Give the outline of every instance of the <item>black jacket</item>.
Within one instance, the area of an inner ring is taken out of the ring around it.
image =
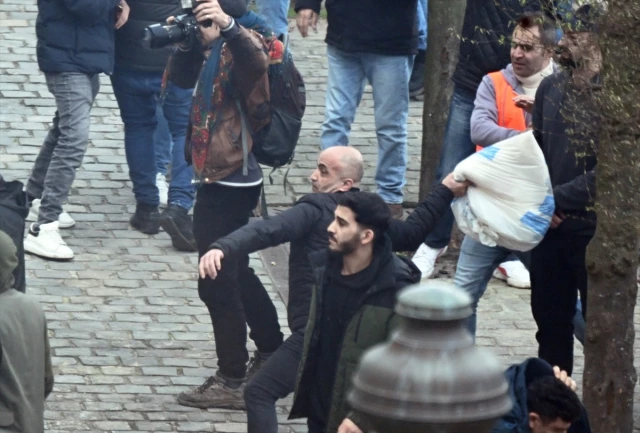
[[[145,48],[142,44],[142,35],[145,28],[152,24],[165,22],[167,17],[179,15],[182,11],[180,0],[129,0],[130,12],[129,18],[126,24],[116,32],[116,40],[115,63],[118,68],[160,73],[164,71],[170,52],[170,48],[154,49]]]
[[[42,71],[50,73],[73,72],[88,74],[112,73],[114,64],[114,37],[116,17],[115,10],[121,0],[38,0],[38,14],[36,22],[37,48],[37,57],[39,66]]]
[[[510,39],[514,30],[517,17],[526,11],[540,11],[543,3],[548,11],[553,2],[548,0],[468,0],[465,12],[459,50],[459,57],[453,77],[456,86],[475,94],[483,78],[486,74],[504,69],[510,62]]]
[[[520,364],[510,366],[504,374],[509,386],[509,392],[513,405],[509,413],[502,417],[494,427],[491,433],[526,433],[530,432],[529,423],[529,414],[527,403],[528,386],[537,379],[548,376],[554,376],[552,366],[545,361],[539,358],[530,358]],[[578,421],[574,422],[567,433],[591,433],[590,425],[586,411],[583,406],[582,414]]]
[[[14,281],[14,288],[19,291],[24,293],[26,288],[25,271],[25,262],[23,241],[25,226],[25,220],[28,214],[28,206],[26,194],[23,191],[23,184],[17,181],[5,182],[0,174],[0,230],[5,232],[13,241],[17,248],[18,262],[17,268],[13,271]]]
[[[544,79],[538,88],[534,105],[533,120],[534,135],[543,152],[549,171],[557,210],[563,211],[568,217],[556,230],[591,235],[595,233],[596,215],[593,209],[596,191],[595,186],[595,169],[597,162],[593,149],[587,149],[585,157],[576,158],[576,153],[580,152],[575,142],[582,130],[597,123],[597,112],[584,113],[583,121],[574,123],[565,117],[573,108],[570,102],[576,100],[575,89],[571,84],[569,76],[564,72],[560,72]],[[595,139],[589,135],[585,140]],[[569,134],[570,129],[575,134]]]
[[[290,242],[288,320],[292,332],[303,331],[307,321],[312,288],[314,281],[309,258],[310,253],[324,250],[328,245],[327,229],[334,218],[334,213],[340,193],[313,193],[303,197],[291,208],[266,220],[260,220],[245,226],[216,241],[211,247],[222,250],[225,256],[240,256],[271,247]],[[422,242],[448,208],[453,198],[451,191],[443,185],[438,185],[414,211],[405,222],[394,220],[388,232],[395,251],[414,251]]]
[[[397,56],[413,54],[417,53],[418,34],[416,20],[417,0],[326,0],[325,6],[327,11],[328,28],[325,42],[345,52],[361,52]],[[322,0],[296,0],[295,5],[296,12],[302,9],[311,9],[320,14]]]

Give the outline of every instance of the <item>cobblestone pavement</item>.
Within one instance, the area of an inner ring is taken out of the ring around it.
[[[56,387],[47,402],[46,425],[49,432],[187,432],[246,432],[246,416],[243,412],[189,409],[175,404],[176,395],[189,387],[201,384],[214,370],[216,363],[209,317],[196,292],[196,256],[173,251],[165,233],[150,237],[133,230],[127,224],[134,205],[124,154],[121,122],[108,79],[103,75],[101,92],[92,111],[91,142],[82,168],[78,173],[67,208],[79,223],[62,234],[77,254],[73,262],[50,262],[28,257],[28,292],[37,296],[47,313],[56,374]],[[0,169],[5,178],[26,180],[54,112],[54,102],[35,63],[35,0],[0,0]],[[318,33],[303,41],[296,32],[291,36],[297,64],[306,78],[309,104],[297,157],[289,175],[290,184],[283,193],[281,173],[276,173],[273,185],[267,186],[269,204],[287,205],[309,189],[306,178],[315,161],[322,118],[326,72],[325,48],[322,39],[325,29],[322,22]],[[492,349],[506,365],[536,354],[534,327],[528,304],[529,292],[492,284],[480,305],[478,344]],[[373,122],[371,94],[367,91],[353,128],[352,141],[365,155],[368,176],[364,186],[371,187],[377,149]],[[281,254],[252,255],[252,263],[270,292],[286,332],[285,307],[276,287],[281,289],[284,263]],[[410,141],[410,160],[406,199],[416,201],[419,160],[420,103],[412,103],[409,123]],[[306,432],[303,423],[285,423],[290,399],[279,403],[283,432]],[[576,378],[581,379],[583,360],[580,346],[576,347]],[[445,264],[450,271],[451,259]]]

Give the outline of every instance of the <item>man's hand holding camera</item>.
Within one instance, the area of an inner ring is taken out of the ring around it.
[[[221,29],[226,29],[232,24],[233,19],[223,11],[217,0],[198,0],[200,3],[193,11],[196,21],[201,24],[200,31],[203,42],[206,46],[219,37]],[[201,25],[210,20],[213,24],[208,27]]]

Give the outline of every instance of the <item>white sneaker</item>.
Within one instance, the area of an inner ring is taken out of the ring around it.
[[[525,267],[519,260],[503,262],[494,272],[493,277],[506,281],[508,285],[517,288],[526,289],[530,289],[531,285],[530,280],[530,275],[528,271]]]
[[[448,247],[440,248],[432,248],[423,243],[415,253],[412,259],[413,263],[418,267],[422,274],[422,279],[428,279],[432,277],[435,271],[435,265],[438,258],[447,251]]]
[[[168,202],[168,195],[169,187],[167,183],[166,178],[163,174],[157,172],[156,179],[156,185],[158,189],[159,193],[159,201],[161,206],[167,206]]]
[[[67,212],[63,210],[58,219],[59,228],[64,229],[73,227],[77,223],[73,219]],[[26,220],[32,222],[37,222],[41,203],[41,199],[34,199],[31,204],[30,210]]]
[[[60,236],[59,227],[58,221],[40,225],[37,231],[35,229],[35,223],[31,225],[29,232],[24,242],[24,250],[32,254],[51,259],[72,259],[74,255],[73,251],[69,248]]]

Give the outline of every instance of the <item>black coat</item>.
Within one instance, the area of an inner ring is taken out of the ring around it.
[[[39,66],[42,71],[49,73],[74,72],[87,74],[112,73],[114,64],[114,37],[116,17],[115,10],[121,0],[38,0],[38,14],[36,22],[37,48],[37,57]]]
[[[285,243],[290,242],[288,320],[292,332],[303,331],[307,323],[314,279],[308,254],[326,249],[328,245],[327,229],[334,218],[334,213],[340,193],[313,193],[303,197],[291,208],[266,220],[257,221],[241,228],[215,242],[211,247],[222,250],[225,256],[240,256]],[[417,249],[450,205],[454,195],[443,185],[438,185],[414,211],[405,222],[394,220],[387,233],[391,240],[394,251],[412,251]]]
[[[568,134],[569,129],[578,135],[581,130],[597,123],[597,112],[584,113],[584,121],[575,124],[566,119],[565,113],[572,109],[571,103],[577,96],[573,94],[574,90],[569,78],[563,71],[544,79],[537,90],[532,121],[535,137],[542,150],[548,167],[555,200],[556,209],[564,212],[567,216],[564,222],[555,230],[590,235],[595,234],[596,215],[593,209],[596,191],[595,179],[596,155],[587,151],[585,157],[576,158],[578,150],[572,138],[578,136]],[[594,138],[586,136],[586,141]]]
[[[463,23],[458,62],[453,76],[453,80],[456,86],[474,94],[486,74],[504,69],[510,62],[510,39],[514,30],[517,17],[527,11],[539,11],[544,3],[547,10],[554,3],[550,0],[468,0]]]
[[[325,42],[345,52],[360,52],[387,55],[408,55],[417,53],[418,35],[416,19],[417,5],[417,0],[326,0],[325,7],[327,11],[328,28]],[[296,12],[302,9],[310,9],[319,14],[321,7],[322,0],[296,0],[295,5]]]
[[[0,230],[5,232],[13,241],[17,248],[18,262],[17,268],[13,271],[14,281],[14,288],[19,291],[24,293],[26,288],[25,271],[25,262],[23,241],[25,226],[25,219],[28,214],[28,206],[26,194],[23,191],[23,184],[17,181],[5,182],[0,174]]]
[[[167,17],[179,15],[182,11],[180,0],[129,0],[130,12],[129,19],[125,25],[116,32],[116,44],[115,63],[118,68],[160,73],[164,71],[170,52],[170,48],[155,49],[145,48],[142,44],[142,37],[144,29],[151,24],[165,22]]]

